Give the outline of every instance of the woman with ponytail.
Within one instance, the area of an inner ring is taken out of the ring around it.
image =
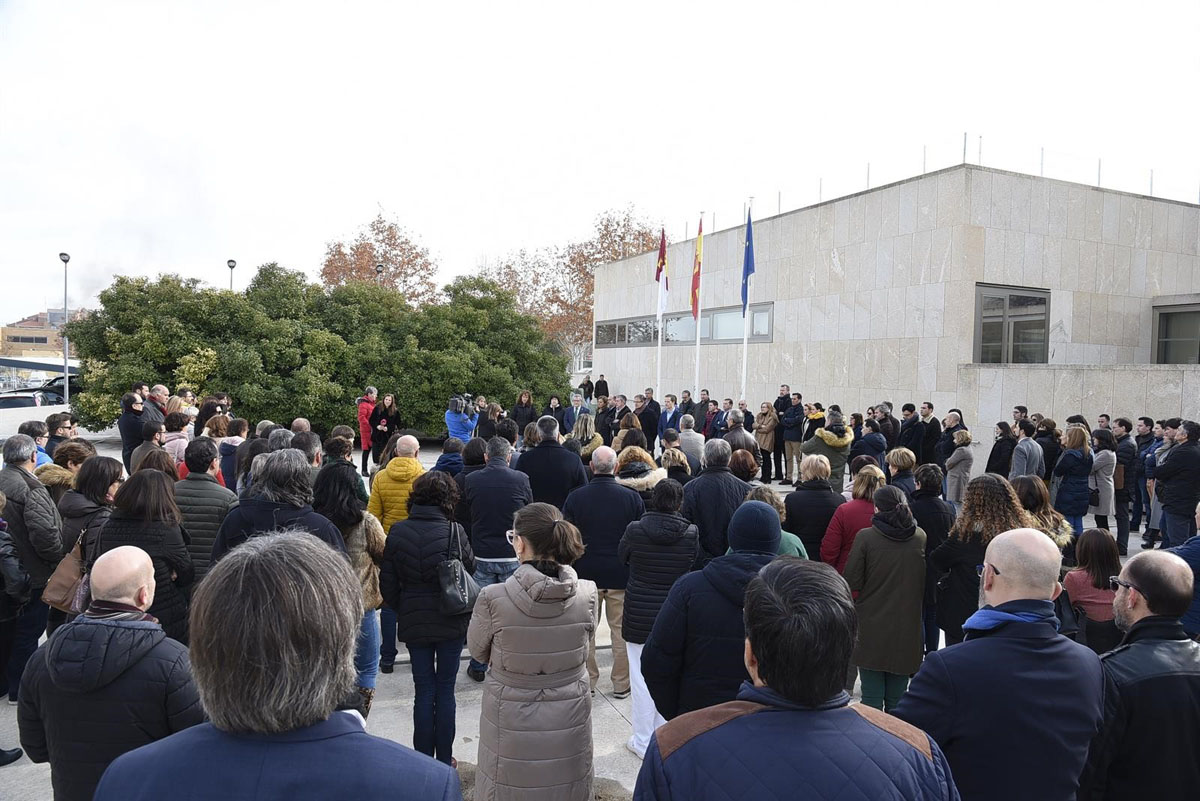
[[[585,551],[578,528],[566,521],[555,506],[535,502],[517,511],[508,537],[521,564],[507,582],[482,588],[467,631],[467,645],[474,659],[489,666],[484,685],[475,794],[476,801],[501,799],[591,801],[593,782],[590,685],[586,667],[587,647],[597,625],[597,589],[593,582],[579,579],[571,566]]]
[[[907,688],[908,677],[920,668],[923,655],[923,636],[922,611],[925,588],[925,533],[917,526],[903,491],[896,486],[885,486],[875,491],[873,497],[875,509],[871,527],[857,533],[843,575],[854,593],[859,622],[859,634],[853,658],[861,677],[863,704],[892,711]]]

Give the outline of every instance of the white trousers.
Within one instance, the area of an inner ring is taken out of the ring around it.
[[[643,757],[648,747],[650,739],[657,727],[664,725],[666,721],[658,712],[650,695],[641,670],[640,661],[644,644],[626,642],[628,655],[633,707],[632,712],[633,733],[629,741],[629,746]]]

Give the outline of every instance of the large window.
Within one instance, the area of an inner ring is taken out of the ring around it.
[[[47,337],[43,336],[13,336],[11,335],[6,338],[10,343],[31,344],[47,344]]]
[[[1155,308],[1156,362],[1163,364],[1200,364],[1200,305]]]
[[[658,325],[655,315],[597,322],[595,326],[595,343],[597,348],[629,346],[644,347],[658,343]],[[741,342],[745,325],[740,305],[736,306],[702,310],[700,322],[701,342]],[[694,344],[696,336],[695,322],[689,312],[664,315],[662,323],[664,345],[681,345]],[[773,322],[773,302],[750,305],[750,342],[772,342]]]
[[[1048,359],[1049,309],[1050,294],[1043,290],[977,284],[976,290],[975,361],[981,363],[1006,363],[1029,364],[1046,363]]]

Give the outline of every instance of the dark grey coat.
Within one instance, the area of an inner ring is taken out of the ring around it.
[[[219,484],[214,477],[206,473],[193,472],[175,484],[175,499],[182,515],[182,524],[191,538],[188,546],[195,569],[197,582],[206,574],[210,566],[211,552],[219,530],[229,511],[238,505],[238,498],[233,492]]]

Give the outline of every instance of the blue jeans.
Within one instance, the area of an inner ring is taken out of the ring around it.
[[[455,682],[464,642],[463,638],[426,645],[407,644],[415,689],[413,746],[416,751],[429,755],[446,764],[450,764],[455,733]]]
[[[380,608],[380,664],[390,666],[394,665],[398,651],[397,646],[397,621],[395,611],[385,605]]]
[[[494,584],[500,584],[506,581],[516,570],[519,565],[518,560],[514,559],[510,561],[498,562],[490,562],[477,560],[473,576],[480,588]],[[469,669],[481,671],[486,670],[486,665],[478,662],[472,658],[469,663]]]
[[[1064,515],[1065,518],[1072,527],[1077,538],[1083,534],[1083,516],[1081,515],[1074,516]]]
[[[380,631],[378,615],[376,610],[367,610],[364,614],[357,643],[355,657],[355,666],[357,673],[357,687],[375,688],[380,658]]]
[[[1196,525],[1194,515],[1180,515],[1163,510],[1160,526],[1163,537],[1164,547],[1174,547],[1182,544],[1196,534]]]
[[[46,628],[50,607],[40,600],[41,590],[34,590],[34,596],[25,606],[16,621],[13,643],[7,665],[8,696],[10,700],[18,700],[21,679],[26,663],[37,649],[39,639]]]

